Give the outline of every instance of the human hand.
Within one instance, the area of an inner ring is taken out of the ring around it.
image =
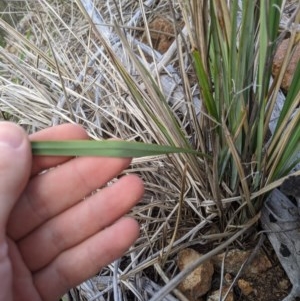
[[[138,236],[139,226],[135,220],[123,217],[138,201],[143,193],[143,183],[137,176],[129,175],[121,177],[117,182],[92,194],[98,188],[102,187],[129,165],[131,159],[92,157],[69,158],[65,157],[32,157],[28,136],[19,126],[6,122],[0,122],[0,301],[47,301],[56,300],[71,288],[97,273],[103,267],[122,255],[134,242]],[[66,124],[38,132],[30,136],[31,140],[47,140],[88,139],[85,131],[77,125]]]

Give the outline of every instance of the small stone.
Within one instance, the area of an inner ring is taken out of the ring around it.
[[[225,273],[224,278],[226,284],[231,284],[233,280],[233,278],[231,274],[227,273]]]
[[[251,283],[243,279],[239,279],[238,282],[238,287],[240,288],[241,292],[244,296],[248,296],[249,295],[253,292],[254,292],[254,288],[253,288]]]
[[[241,267],[251,254],[251,251],[246,251],[234,249],[226,253],[222,253],[217,255],[218,256],[213,257],[213,262],[215,266],[221,269],[222,263],[225,255],[225,262],[224,267],[225,273],[229,273],[235,275],[238,273]],[[244,272],[250,274],[256,274],[264,272],[269,269],[272,265],[267,256],[260,252],[259,252],[245,269]]]
[[[290,282],[286,279],[283,279],[279,281],[278,285],[280,288],[280,289],[284,290],[288,290],[290,286]]]
[[[272,267],[272,264],[266,255],[261,252],[259,252],[254,258],[252,262],[249,263],[251,264],[247,267],[245,272],[251,274],[259,274],[265,272]]]
[[[207,260],[192,272],[183,280],[179,286],[180,291],[190,300],[195,300],[204,295],[209,291],[211,287],[212,277],[214,270],[213,263],[209,260]],[[178,257],[178,266],[181,271],[187,267],[203,255],[190,248],[187,248],[179,252]]]
[[[168,49],[174,40],[175,38],[174,26],[172,22],[166,17],[162,16],[156,16],[149,24],[150,35],[151,37],[153,48],[162,53],[165,53]],[[143,37],[143,42],[147,44],[147,40],[145,34]]]
[[[220,299],[220,290],[215,290],[217,291],[214,291],[208,296],[207,301],[219,301]],[[234,295],[232,291],[231,289],[227,296],[225,300],[223,301],[234,301]],[[224,286],[223,288],[222,286],[222,291],[221,295],[222,301],[229,288],[229,286]]]
[[[281,88],[287,91],[289,88],[292,81],[297,64],[300,59],[300,44],[299,41],[295,47],[295,50],[291,58],[286,70],[281,84]],[[282,41],[277,50],[273,61],[272,72],[272,73],[275,78],[278,74],[282,65],[284,59],[286,55],[289,42],[289,39],[287,39]]]

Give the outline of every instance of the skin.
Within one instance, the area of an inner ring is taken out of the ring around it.
[[[63,157],[31,157],[30,140],[49,140],[88,139],[86,132],[78,125],[65,124],[38,132],[28,137],[22,129],[14,124],[0,121],[0,289],[0,301],[41,301],[56,301],[71,288],[96,274],[99,270],[121,256],[135,241],[139,234],[139,226],[135,220],[124,216],[142,197],[144,190],[142,181],[136,175],[125,175],[111,185],[105,186],[106,183],[115,177],[130,164],[131,159],[92,157],[71,158]],[[98,192],[90,194],[100,187]]]

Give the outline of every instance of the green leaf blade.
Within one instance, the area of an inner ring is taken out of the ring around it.
[[[188,153],[196,155],[204,155],[195,150],[187,148],[181,148],[172,146],[164,145],[150,144],[138,142],[122,141],[109,140],[101,141],[91,141],[87,140],[79,141],[80,140],[74,141],[35,141],[31,142],[32,152],[33,155],[46,156],[93,156],[116,157],[141,157],[177,153]]]

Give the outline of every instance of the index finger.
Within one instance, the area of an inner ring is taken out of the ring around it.
[[[87,139],[89,138],[87,133],[80,125],[72,124],[64,124],[48,128],[32,134],[29,137],[30,140],[40,140],[38,141],[46,140],[50,141],[51,140],[76,140]],[[32,164],[31,177],[46,169],[56,166],[65,162],[71,159],[71,157],[66,157],[58,156],[52,157],[48,156],[42,157],[44,156],[34,156],[33,159]]]

